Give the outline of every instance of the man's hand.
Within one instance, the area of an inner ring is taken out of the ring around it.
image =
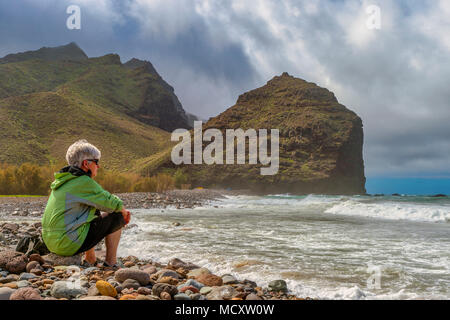
[[[131,215],[130,211],[129,211],[124,208],[121,212],[123,216],[125,223],[126,226],[130,221],[131,219]]]

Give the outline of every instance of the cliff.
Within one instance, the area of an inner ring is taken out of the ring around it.
[[[261,164],[253,165],[248,164],[242,165],[184,165],[185,170],[189,175],[194,186],[234,188],[247,188],[261,193],[326,194],[365,194],[364,164],[362,155],[363,145],[363,127],[361,119],[352,111],[339,103],[333,93],[312,83],[285,74],[275,77],[264,86],[241,95],[236,104],[218,116],[211,119],[204,125],[203,129],[216,128],[222,131],[225,138],[225,129],[269,129],[279,129],[279,143],[280,161],[278,174],[270,176],[262,176],[260,172]]]

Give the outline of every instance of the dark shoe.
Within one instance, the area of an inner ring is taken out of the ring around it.
[[[109,265],[106,261],[104,262],[103,263],[103,268],[109,269],[116,270],[120,269],[124,267],[120,262],[113,265]]]

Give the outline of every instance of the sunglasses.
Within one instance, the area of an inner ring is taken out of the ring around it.
[[[93,162],[98,166],[99,164],[99,159],[85,159],[88,161]]]

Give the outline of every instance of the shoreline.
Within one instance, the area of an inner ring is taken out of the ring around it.
[[[7,289],[11,297],[19,296],[39,300],[70,300],[74,299],[93,300],[117,299],[122,300],[280,300],[302,300],[310,298],[300,298],[289,293],[286,283],[282,279],[274,281],[266,288],[259,287],[255,282],[247,279],[239,280],[228,274],[216,275],[207,269],[175,258],[164,265],[157,262],[144,260],[134,256],[118,257],[122,268],[117,271],[102,267],[91,268],[79,266],[82,256],[73,257],[68,262],[52,261],[47,256],[30,258],[19,254],[13,260],[25,260],[19,268],[7,270],[6,262],[12,259],[8,256],[23,236],[39,234],[41,229],[40,218],[44,210],[48,197],[0,197],[0,300]],[[125,208],[138,209],[166,208],[170,206],[180,209],[202,206],[212,201],[231,195],[252,194],[245,190],[234,191],[205,189],[195,190],[174,190],[161,193],[136,193],[116,194],[123,200]],[[77,265],[81,272],[81,287],[74,293],[67,288],[67,280],[70,276],[64,265]],[[105,252],[98,245],[96,251],[98,258],[103,259]],[[37,270],[30,269],[30,263],[36,266]],[[114,298],[107,296],[115,290]],[[134,228],[133,223],[126,228]],[[29,218],[36,221],[28,223]],[[14,218],[8,221],[8,216]]]

